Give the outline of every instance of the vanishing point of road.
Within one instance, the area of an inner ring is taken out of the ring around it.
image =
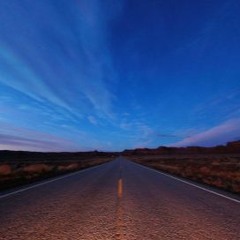
[[[177,239],[196,240],[240,240],[240,199],[230,199],[183,182],[150,169],[145,168],[122,158],[118,158],[112,162],[63,177],[38,184],[4,195],[0,196],[0,240],[110,240],[114,239],[133,240],[173,240]]]

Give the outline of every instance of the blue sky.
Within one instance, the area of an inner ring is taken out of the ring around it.
[[[240,138],[240,5],[239,0],[204,0],[200,1],[184,0],[148,0],[70,0],[10,0],[0,2],[0,149],[43,151],[78,151],[93,150],[118,151],[128,148],[144,147],[201,145],[208,146],[220,144]]]

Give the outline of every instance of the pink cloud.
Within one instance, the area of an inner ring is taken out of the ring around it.
[[[9,124],[4,123],[0,122],[0,150],[16,150],[39,151],[75,151],[79,150],[80,146],[79,146],[70,140],[65,138],[60,137],[50,134],[24,128],[15,127]]]
[[[210,129],[205,131],[186,138],[180,141],[173,144],[171,145],[176,146],[194,146],[192,145],[198,146],[196,145],[203,146],[212,146],[216,145],[223,144],[229,141],[235,140],[240,137],[240,119],[232,119]]]

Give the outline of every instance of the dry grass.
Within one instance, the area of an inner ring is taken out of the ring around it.
[[[52,171],[53,170],[53,166],[48,164],[32,164],[30,165],[24,166],[22,169],[22,171],[26,174],[40,174],[46,172]]]
[[[27,184],[34,181],[41,180],[45,178],[51,177],[79,170],[93,166],[105,163],[113,159],[109,157],[103,157],[99,158],[95,157],[96,158],[87,159],[74,162],[69,162],[67,161],[59,163],[55,163],[54,161],[45,163],[34,163],[34,161],[26,163],[17,164],[5,163],[0,164],[0,190],[3,190],[25,184]]]
[[[11,174],[12,170],[11,166],[7,164],[3,164],[1,165],[0,166],[0,176],[6,176],[10,174]]]
[[[240,156],[216,156],[196,155],[194,156],[156,156],[152,157],[150,156],[138,157],[140,156],[131,157],[131,159],[139,163],[162,171],[175,175],[186,178],[206,184],[220,188],[229,191],[236,193],[240,193]]]

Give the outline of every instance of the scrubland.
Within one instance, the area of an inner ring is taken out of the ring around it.
[[[235,193],[240,194],[240,154],[218,154],[220,155],[214,154],[207,155],[205,154],[194,154],[192,155],[152,155],[146,156],[128,156],[128,158],[136,162],[155,169],[174,175],[185,178],[205,184],[226,190]]]
[[[35,153],[32,154],[28,152],[19,152],[19,154],[11,152],[1,152],[2,158],[0,162],[0,190],[4,190],[33,182],[60,175],[76,171],[101,164],[105,163],[115,158],[115,155],[111,154],[104,154],[92,153],[88,154],[64,153],[53,154]]]

